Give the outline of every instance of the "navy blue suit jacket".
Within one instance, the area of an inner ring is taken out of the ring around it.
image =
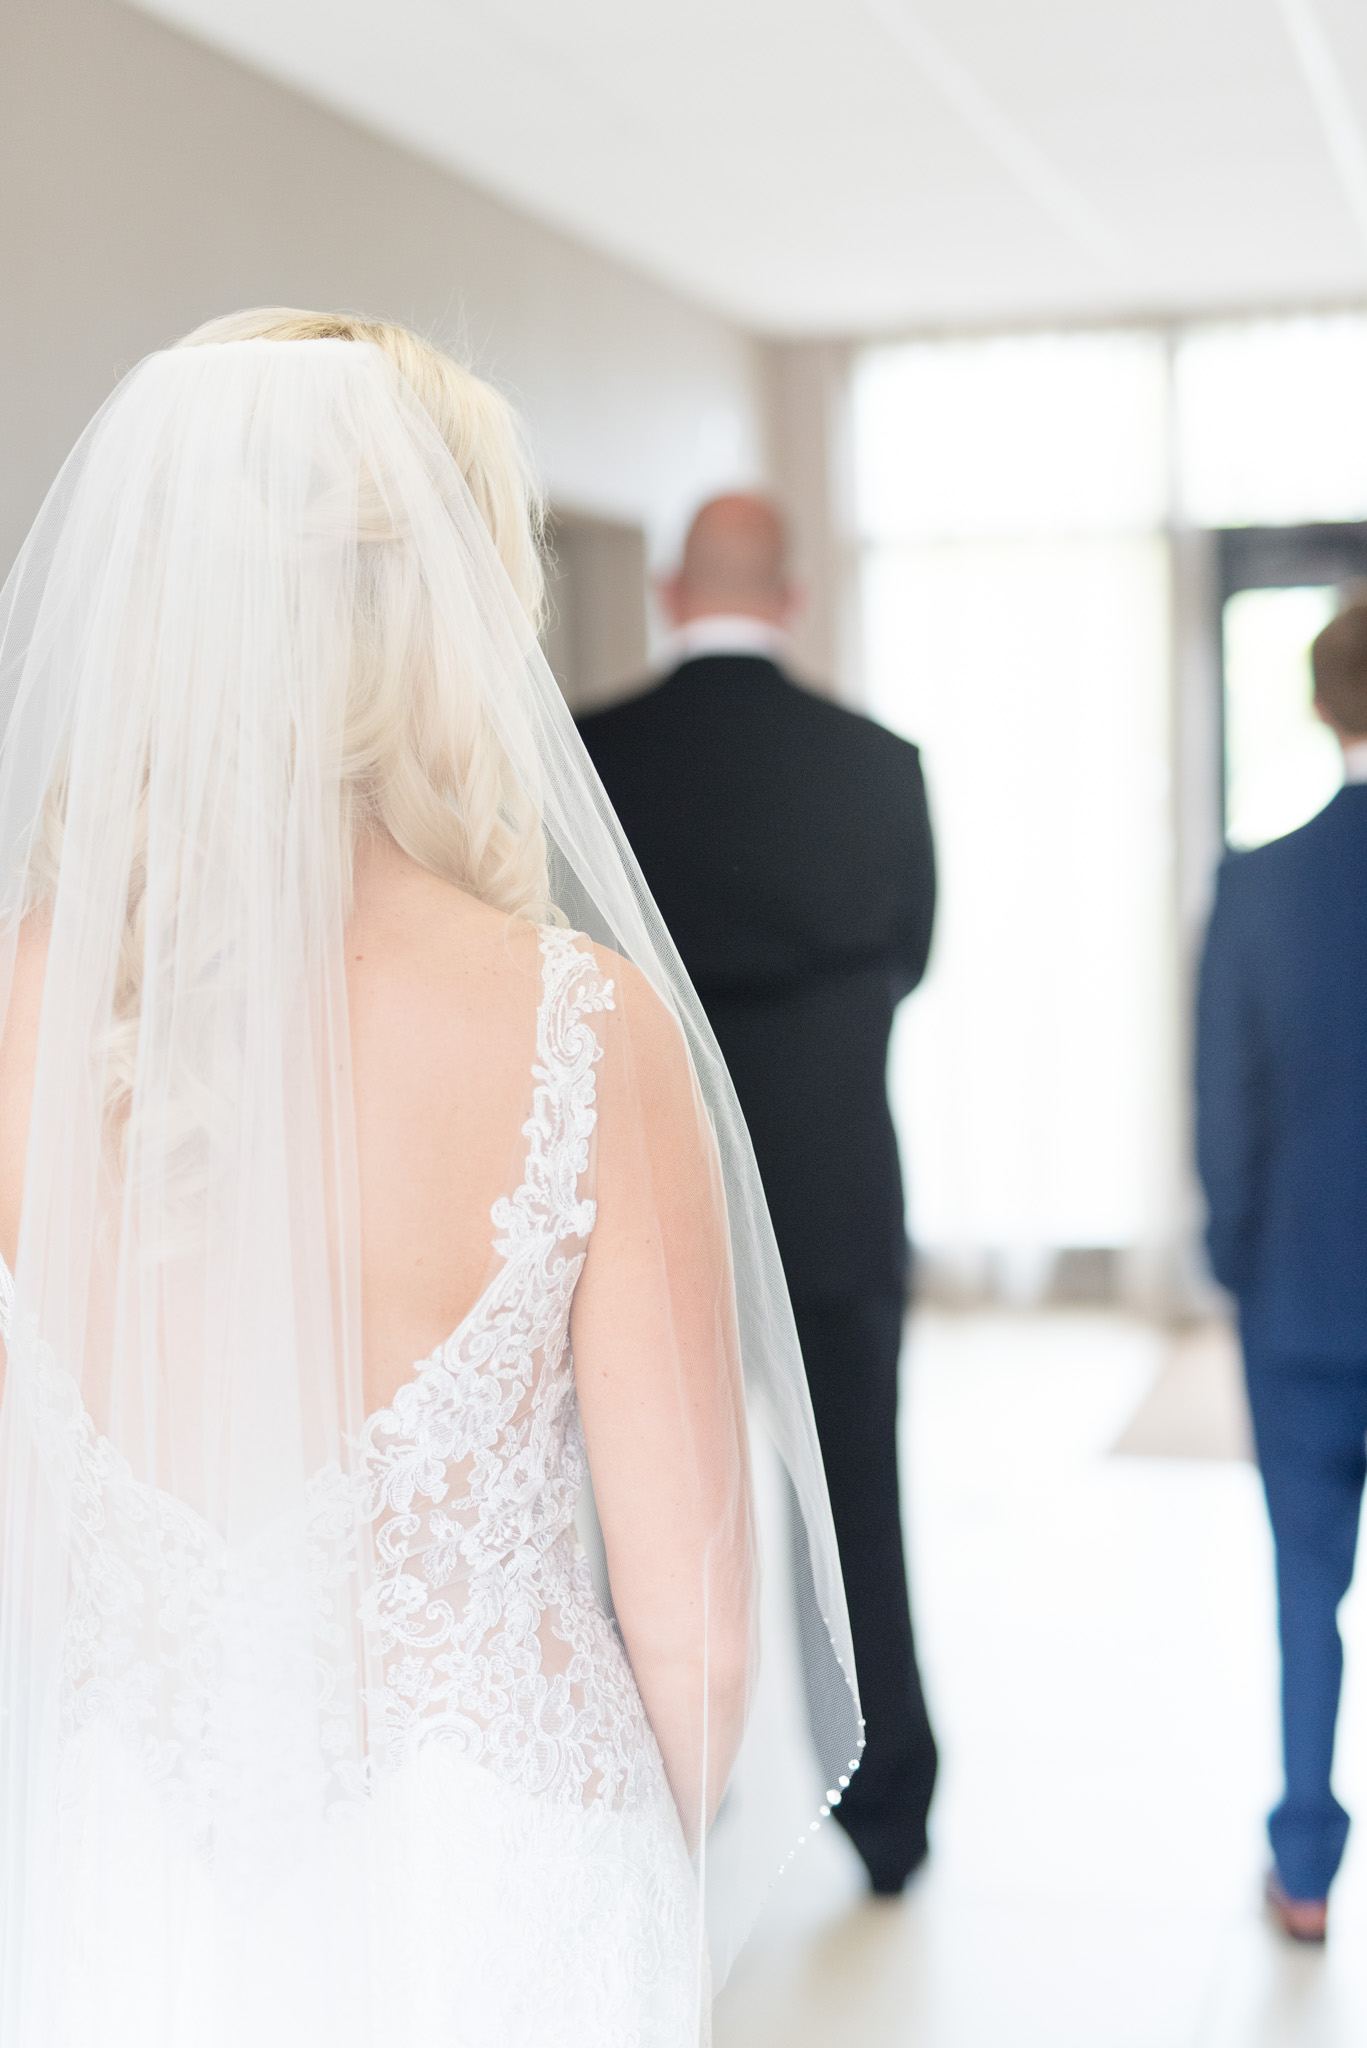
[[[1258,849],[1228,856],[1222,868],[1202,966],[1198,1017],[1197,1150],[1209,1211],[1207,1242],[1215,1277],[1238,1297],[1246,1336],[1267,1352],[1332,1360],[1367,1360],[1367,785],[1348,785],[1307,825]]]

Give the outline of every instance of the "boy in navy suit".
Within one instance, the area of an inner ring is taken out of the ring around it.
[[[1354,605],[1325,627],[1312,649],[1316,709],[1343,746],[1346,785],[1307,825],[1258,849],[1229,856],[1222,867],[1201,973],[1197,1062],[1197,1150],[1209,1211],[1207,1242],[1215,1277],[1236,1296],[1258,1456],[1276,1548],[1281,1654],[1285,1793],[1268,1822],[1274,1862],[1267,1897],[1285,1932],[1300,1940],[1324,1940],[1327,1895],[1343,1854],[1350,1820],[1330,1785],[1342,1663],[1336,1611],[1351,1581],[1367,1462],[1367,605]]]

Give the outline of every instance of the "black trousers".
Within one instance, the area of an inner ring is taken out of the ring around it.
[[[927,1853],[926,1825],[939,1761],[916,1662],[905,1565],[897,1461],[898,1375],[904,1308],[895,1296],[793,1304],[825,1467],[849,1611],[866,1738],[862,1761],[835,1815],[856,1847],[877,1891],[896,1892]]]

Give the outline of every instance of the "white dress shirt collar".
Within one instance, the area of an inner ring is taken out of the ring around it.
[[[709,655],[745,655],[766,658],[782,664],[791,657],[791,646],[787,634],[776,624],[753,616],[740,614],[711,614],[691,619],[673,631],[662,650],[665,666],[672,669],[684,662]]]
[[[1355,740],[1343,746],[1344,784],[1367,783],[1367,738]]]

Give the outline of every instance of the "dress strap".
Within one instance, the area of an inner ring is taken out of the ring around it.
[[[532,1115],[524,1127],[529,1143],[525,1181],[514,1203],[528,1220],[535,1214],[555,1238],[587,1235],[593,1221],[592,1180],[592,1145],[597,1119],[595,1068],[604,1052],[591,1017],[615,1008],[613,981],[602,973],[591,945],[579,932],[545,926],[538,931],[542,961],[542,995],[538,1010]]]

